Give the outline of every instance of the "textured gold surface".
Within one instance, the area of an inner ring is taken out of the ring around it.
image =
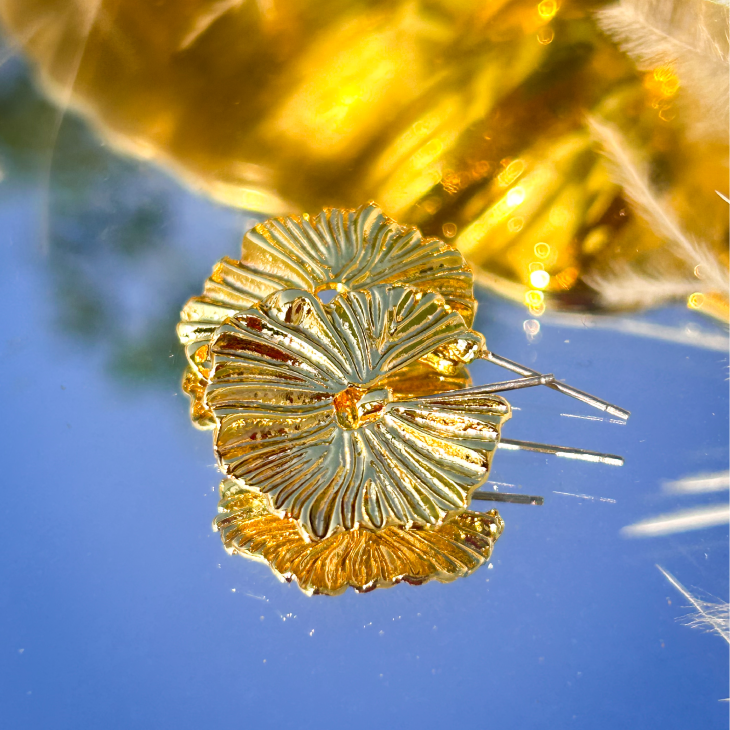
[[[486,480],[502,424],[510,417],[510,405],[498,396],[467,397],[445,394],[428,399],[403,397],[390,386],[389,378],[418,363],[442,374],[458,374],[458,367],[482,352],[483,338],[467,328],[461,315],[444,306],[443,297],[396,286],[376,286],[364,291],[342,293],[325,306],[311,293],[294,289],[275,293],[260,304],[229,319],[217,331],[211,347],[213,367],[205,398],[217,421],[215,447],[223,472],[266,494],[272,511],[297,519],[306,535],[319,539],[341,531],[362,527],[376,531],[389,525],[434,526],[467,507],[471,492]]]
[[[404,366],[387,376],[387,385],[399,399],[416,398],[449,391],[467,388],[471,385],[471,379],[465,366],[453,370],[448,374],[444,374],[425,362],[418,361]],[[215,418],[205,401],[205,389],[208,383],[189,366],[185,372],[182,383],[182,389],[191,399],[190,413],[193,424],[198,428],[206,430],[215,428]]]
[[[208,379],[210,368],[208,345],[214,331],[227,318],[253,305],[275,291],[292,288],[316,292],[328,289],[339,291],[363,288],[390,282],[407,285],[420,292],[437,292],[443,296],[447,305],[462,315],[469,326],[472,322],[477,307],[473,295],[472,274],[462,255],[451,245],[434,238],[425,238],[413,226],[400,226],[385,216],[375,204],[368,203],[355,210],[325,210],[313,217],[307,215],[269,220],[258,225],[246,234],[243,240],[240,260],[225,258],[216,264],[211,277],[205,282],[203,294],[190,299],[182,310],[178,335],[185,348],[189,363],[201,382]],[[193,410],[206,409],[198,401],[186,374],[185,390],[193,399]],[[193,416],[193,422],[200,428],[213,427],[210,419]]]
[[[188,366],[185,371],[182,382],[182,390],[190,399],[190,414],[193,424],[198,428],[206,430],[215,427],[215,419],[212,412],[205,403],[205,389],[207,385],[207,381],[197,372],[192,367]]]
[[[495,542],[502,533],[504,524],[496,509],[486,513],[463,512],[435,529],[421,530],[392,527],[376,532],[359,529],[335,535],[317,542],[304,541],[295,521],[270,514],[262,495],[244,488],[232,480],[225,480],[221,485],[220,513],[214,522],[214,529],[219,530],[226,551],[264,562],[279,576],[289,581],[296,581],[304,592],[334,595],[352,587],[359,591],[391,586],[401,581],[418,584],[433,580],[446,582],[469,574],[489,559]]]
[[[275,291],[292,288],[310,291],[360,289],[383,283],[397,283],[410,286],[420,292],[440,292],[448,305],[460,313],[470,326],[476,309],[471,272],[463,257],[453,246],[435,238],[425,238],[413,226],[400,226],[385,216],[375,204],[369,203],[355,210],[326,209],[314,217],[306,215],[270,220],[258,225],[244,236],[240,261],[225,258],[215,265],[212,276],[205,283],[203,295],[191,298],[182,311],[178,332],[193,366],[198,370],[203,360],[194,354],[209,342],[212,332],[228,317],[254,304]]]

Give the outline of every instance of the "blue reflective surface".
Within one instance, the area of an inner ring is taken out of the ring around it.
[[[6,134],[0,153],[0,268],[3,272],[3,500],[0,509],[0,674],[0,725],[4,728],[198,728],[213,724],[286,728],[499,726],[513,728],[722,728],[727,726],[727,645],[720,636],[683,626],[688,603],[655,567],[660,564],[693,592],[728,599],[728,525],[645,539],[625,538],[621,528],[660,514],[727,501],[727,491],[695,495],[667,494],[662,482],[728,469],[728,361],[721,328],[677,306],[637,318],[694,345],[628,333],[575,319],[543,317],[537,337],[526,336],[524,310],[482,292],[477,324],[493,350],[626,407],[633,415],[625,425],[547,389],[526,389],[509,397],[516,410],[503,435],[622,454],[627,463],[621,468],[508,451],[498,452],[490,479],[499,490],[545,495],[545,506],[502,505],[506,527],[489,566],[451,585],[407,586],[334,598],[304,596],[295,585],[281,584],[266,566],[227,555],[209,525],[216,512],[218,481],[209,434],[193,430],[179,383],[184,357],[173,341],[177,309],[200,285],[217,257],[235,254],[242,232],[254,219],[205,202],[150,167],[116,159],[70,118],[53,143],[55,164],[41,147],[37,164],[15,156]],[[16,104],[26,71],[14,62],[1,69],[2,104]],[[475,383],[505,379],[505,372],[483,362],[472,369]],[[94,150],[96,165],[77,155]]]

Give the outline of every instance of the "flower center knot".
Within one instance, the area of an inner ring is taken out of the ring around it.
[[[355,429],[366,423],[377,420],[381,416],[382,412],[391,399],[391,394],[389,388],[383,388],[368,390],[366,387],[351,385],[334,397],[333,403],[336,411],[337,421],[342,429]]]

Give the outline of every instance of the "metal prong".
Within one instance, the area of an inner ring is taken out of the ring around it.
[[[630,412],[596,397],[565,384],[558,381],[554,381],[546,384],[551,388],[590,405],[598,409],[609,413],[625,420],[629,418]],[[526,377],[532,377],[539,376],[540,373],[527,367],[503,357],[497,355],[491,352],[486,352],[483,357],[493,363]]]
[[[522,450],[550,454],[565,458],[621,466],[624,464],[623,458],[619,456],[569,447],[564,447],[532,442],[507,439],[501,439],[498,444],[498,448],[509,450]]]
[[[450,397],[474,397],[541,385],[548,385],[555,380],[553,374],[541,375],[517,379],[468,388],[457,390],[444,392],[420,397],[419,400],[437,400]]]
[[[544,498],[541,496],[482,491],[477,491],[472,494],[472,499],[476,500],[535,505],[540,506],[544,505]]]

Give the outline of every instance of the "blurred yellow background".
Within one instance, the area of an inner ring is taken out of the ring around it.
[[[275,215],[332,206],[356,207],[371,198],[399,222],[416,224],[427,234],[453,241],[476,267],[478,280],[525,304],[538,317],[548,305],[563,308],[635,308],[677,298],[713,315],[727,318],[728,206],[718,193],[728,195],[727,124],[716,111],[727,107],[727,89],[684,72],[681,57],[667,64],[657,53],[646,64],[617,13],[600,3],[577,0],[438,0],[377,2],[317,0],[0,0],[0,18],[36,66],[44,87],[61,108],[79,111],[119,151],[159,162],[191,186],[228,205]],[[715,44],[720,65],[727,66],[727,8],[699,0],[687,3]],[[682,19],[655,18],[651,22],[676,24],[666,32],[690,33]],[[639,1],[623,4],[637,14],[648,12]],[[717,108],[702,107],[710,96]]]

